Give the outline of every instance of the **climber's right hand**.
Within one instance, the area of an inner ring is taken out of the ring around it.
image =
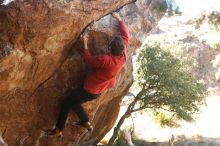
[[[88,44],[87,46],[88,40],[88,36],[86,35],[81,35],[81,41],[83,42],[85,50],[86,49],[88,49]]]
[[[122,19],[118,13],[114,12],[113,11],[112,16],[119,21],[123,20]]]
[[[81,40],[84,44],[88,42],[88,37],[86,35],[82,35],[80,36]]]

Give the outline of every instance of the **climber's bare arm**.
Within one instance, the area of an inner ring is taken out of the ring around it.
[[[127,50],[128,44],[130,37],[129,31],[125,23],[122,19],[118,13],[114,12],[113,14],[112,12],[112,16],[117,20],[118,20],[119,24],[119,28],[121,33],[121,37],[123,38],[125,45],[124,53],[126,54]]]
[[[88,50],[88,37],[86,35],[82,35],[84,36],[81,36],[84,46],[85,47],[83,48]]]
[[[122,21],[122,19],[118,13],[114,12],[113,11],[112,15],[116,20],[121,21]]]

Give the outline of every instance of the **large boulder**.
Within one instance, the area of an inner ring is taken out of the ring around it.
[[[40,145],[44,146],[49,145],[87,145],[97,143],[112,127],[118,115],[121,100],[127,92],[133,81],[132,74],[132,63],[131,56],[135,49],[139,47],[150,31],[157,27],[157,23],[163,15],[166,8],[166,4],[165,0],[122,0],[118,1],[112,0],[105,1],[97,0],[63,0],[59,1],[53,0],[17,0],[6,6],[0,6],[0,107],[0,132],[5,141],[11,146],[18,145],[27,146],[36,145]],[[115,10],[119,10],[122,17],[127,24],[131,33],[131,37],[127,62],[125,66],[117,77],[117,86],[105,92],[96,100],[83,104],[94,126],[94,131],[89,133],[81,127],[71,126],[71,122],[78,120],[76,115],[71,112],[64,131],[64,140],[59,140],[44,136],[44,130],[52,127],[56,121],[60,106],[61,100],[72,90],[81,84],[86,73],[86,66],[83,61],[81,56],[82,46],[78,40],[80,35],[85,32],[89,34],[89,48],[93,55],[102,54],[107,52],[107,46],[112,37],[117,34],[117,22],[111,18],[110,13]]]

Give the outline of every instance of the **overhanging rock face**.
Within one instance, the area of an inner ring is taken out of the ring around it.
[[[139,47],[146,36],[156,27],[159,20],[164,12],[160,11],[162,6],[166,6],[165,0],[139,0],[135,1],[123,0],[118,1],[112,0],[105,1],[97,0],[76,0],[78,1],[64,0],[59,1],[53,0],[18,0],[6,6],[0,6],[0,106],[0,132],[5,141],[11,146],[18,145],[26,146],[37,145],[41,146],[50,145],[87,145],[98,142],[113,126],[119,111],[119,106],[121,99],[127,92],[133,80],[132,75],[132,63],[131,58],[132,52]],[[85,129],[71,126],[71,122],[79,120],[72,112],[70,115],[64,131],[64,140],[58,140],[44,136],[42,131],[51,127],[55,122],[58,114],[61,101],[68,92],[80,85],[86,72],[86,68],[81,56],[82,47],[78,40],[79,35],[85,31],[89,34],[89,48],[93,55],[107,53],[107,45],[113,36],[117,34],[117,22],[110,17],[109,13],[119,9],[122,17],[128,25],[131,36],[127,64],[117,77],[117,83],[116,87],[102,94],[97,100],[86,103],[83,105],[88,113],[95,128],[92,133],[87,133]]]

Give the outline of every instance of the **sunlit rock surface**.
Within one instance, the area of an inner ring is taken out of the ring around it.
[[[76,0],[78,1],[64,0],[59,1],[53,0],[43,0],[39,1],[33,0],[18,0],[6,6],[0,6],[0,106],[0,133],[8,145],[13,146],[17,145],[26,146],[37,145],[41,146],[68,145],[87,145],[98,142],[113,126],[119,111],[119,106],[121,99],[127,92],[133,80],[132,75],[132,67],[131,58],[132,52],[139,47],[150,31],[157,27],[157,23],[163,14],[162,8],[166,5],[164,0],[139,0],[135,1],[127,0],[122,0],[118,1],[112,0],[107,1],[95,0]],[[120,13],[127,24],[131,33],[131,37],[127,62],[126,66],[117,77],[117,83],[116,87],[103,94],[97,100],[84,104],[87,111],[94,126],[94,132],[88,133],[85,129],[71,126],[71,122],[79,120],[72,112],[64,130],[64,140],[58,140],[44,136],[44,130],[52,127],[57,118],[61,100],[73,89],[80,85],[83,81],[84,76],[86,72],[86,68],[81,56],[82,46],[78,41],[79,35],[85,31],[89,34],[89,48],[93,55],[107,53],[107,45],[115,33],[116,35],[117,23],[108,14],[120,8]]]
[[[159,26],[160,28],[156,33],[150,36],[147,40],[151,40],[156,42],[160,42],[166,46],[174,46],[177,48],[182,48],[183,53],[192,57],[197,61],[197,66],[193,70],[195,76],[203,82],[205,83],[206,87],[209,92],[209,95],[220,96],[220,57],[219,48],[215,48],[215,44],[219,42],[219,38],[220,36],[219,32],[215,28],[215,27],[207,22],[209,20],[204,20],[203,24],[197,25],[196,20],[200,18],[199,16],[195,17],[186,16],[182,16],[178,16],[167,18],[164,17],[160,22]],[[178,52],[176,48],[174,51]]]

